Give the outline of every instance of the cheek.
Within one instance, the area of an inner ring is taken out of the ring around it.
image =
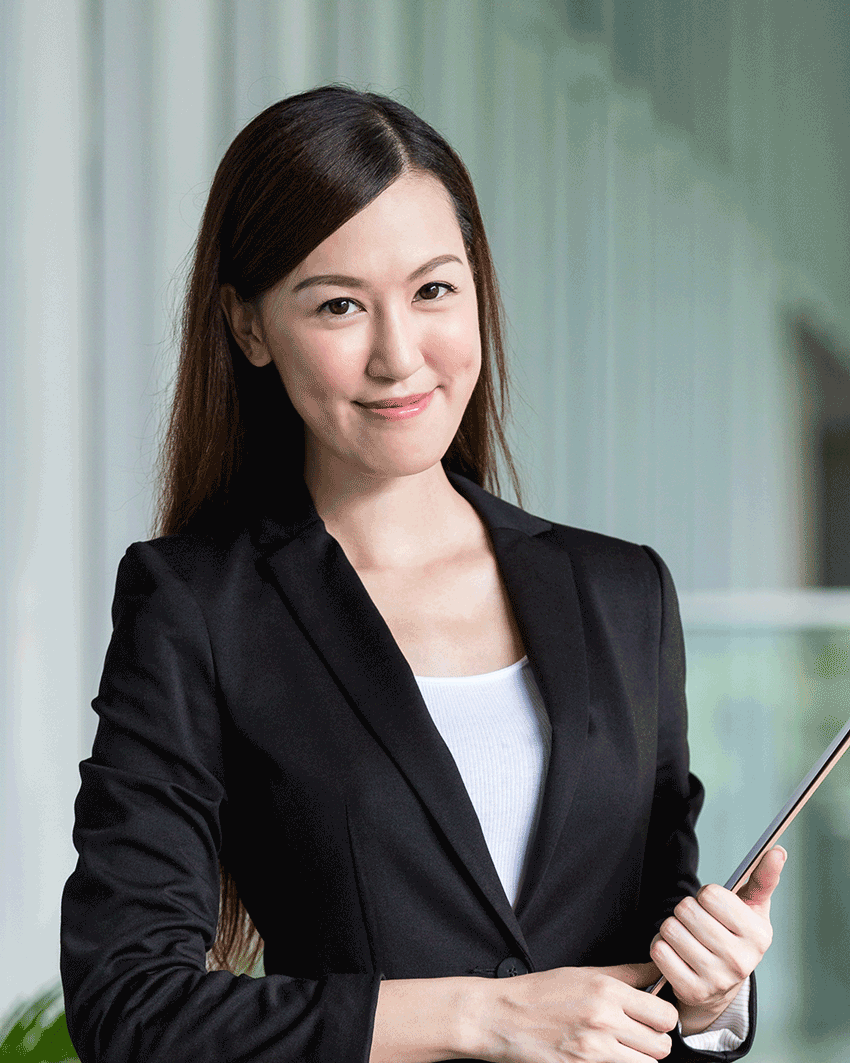
[[[447,322],[433,337],[433,349],[437,351],[446,364],[446,368],[464,376],[471,375],[477,378],[481,363],[481,344],[477,313],[474,309]]]
[[[300,403],[307,405],[347,394],[352,390],[352,366],[354,362],[346,348],[345,338],[341,332],[309,337],[309,341],[303,337],[289,336],[288,341],[278,347],[279,355],[276,359],[281,376],[293,402],[296,406]]]

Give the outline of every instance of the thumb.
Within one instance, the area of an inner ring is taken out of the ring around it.
[[[596,968],[601,972],[637,989],[643,989],[655,983],[661,976],[661,972],[653,962],[625,964]]]
[[[769,909],[770,898],[779,881],[782,868],[787,857],[787,852],[780,846],[776,846],[765,854],[751,874],[749,879],[738,893],[739,898],[752,907]]]

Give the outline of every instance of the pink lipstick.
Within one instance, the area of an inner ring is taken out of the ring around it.
[[[393,399],[378,400],[378,404],[372,404],[356,403],[369,413],[387,420],[398,420],[410,418],[421,412],[429,406],[435,389],[430,392],[411,396],[405,396]]]

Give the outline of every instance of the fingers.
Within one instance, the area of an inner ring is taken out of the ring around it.
[[[712,886],[704,889],[697,898],[685,898],[675,909],[675,916],[662,925],[661,936],[695,971],[712,974],[719,960],[737,981],[747,976],[759,961],[771,943],[772,933],[770,922],[722,887]]]
[[[735,936],[713,916],[708,913],[694,899],[688,898],[677,906],[675,917],[669,917],[659,929],[659,944],[662,957],[666,958],[671,952],[695,971],[704,971],[711,968],[715,956],[722,955],[734,946]]]
[[[654,984],[661,976],[661,972],[653,962],[644,963],[627,964],[598,968],[602,972],[636,989],[644,989]]]
[[[649,1060],[660,1060],[668,1056],[672,1048],[672,1040],[667,1032],[658,1031],[621,1013],[607,1020],[590,1018],[587,1023],[575,1029],[559,1047],[566,1050],[565,1060],[581,1059],[604,1060],[608,1063],[632,1063],[645,1063]]]
[[[673,1046],[668,1033],[678,1023],[678,1011],[672,1004],[629,985],[623,978],[642,979],[649,973],[650,964],[634,964],[611,968],[560,968],[510,979],[510,985],[487,987],[488,999],[495,1000],[487,1024],[495,1033],[496,1053],[486,1054],[486,1058],[527,1063],[533,1059],[593,1060],[608,1063],[647,1063],[667,1057]],[[613,970],[621,977],[606,973]]]
[[[756,907],[769,906],[770,897],[779,881],[782,868],[787,858],[787,853],[782,846],[777,846],[767,852],[753,871],[747,883],[738,892],[737,896],[747,904]]]
[[[676,906],[673,916],[664,921],[650,948],[650,955],[668,979],[681,1002],[693,1005],[717,1004],[739,987],[741,983],[757,966],[772,941],[772,930],[764,905],[750,904],[717,884],[711,884],[702,888],[696,897],[686,897]],[[775,888],[777,870],[781,870],[783,855],[776,851],[755,888]]]
[[[665,1058],[672,1051],[672,1040],[667,1032],[654,1030],[639,1022],[627,1018],[618,1039],[623,1048],[636,1054],[633,1058],[642,1060],[647,1056],[659,1060]],[[625,1060],[629,1058],[628,1051],[624,1055]]]
[[[722,1001],[728,996],[733,996],[747,975],[747,961],[734,956],[729,960],[715,956],[693,938],[686,942],[677,939],[675,947],[662,938],[653,945],[653,953],[665,971],[665,975],[682,1003],[701,1006]]]
[[[772,941],[772,931],[768,915],[761,907],[748,903],[716,883],[703,886],[695,898],[685,897],[674,910],[674,917],[687,926],[698,939],[710,949],[732,946],[735,938],[750,942],[763,953]]]
[[[629,986],[621,996],[621,1006],[624,1013],[628,1018],[643,1026],[659,1032],[666,1032],[671,1030],[678,1024],[678,1012],[675,1006],[669,1002],[657,996],[651,996],[640,989],[633,989]]]
[[[595,1032],[602,1036],[614,1038],[618,1047],[612,1055],[604,1054],[599,1058],[643,1062],[648,1058],[660,1060],[666,1057],[672,1049],[672,1041],[668,1034],[677,1024],[679,1016],[674,1005],[657,997],[653,997],[610,976],[595,982],[593,991],[596,1002],[592,1015],[587,1016],[591,1035]],[[612,969],[622,972],[625,968],[646,969],[655,965],[633,964]],[[606,969],[597,969],[600,975]],[[589,1058],[597,1058],[591,1053]]]
[[[770,925],[766,917],[731,892],[716,884],[710,884],[702,888],[695,898],[685,897],[674,910],[675,917],[691,930],[698,939],[709,948],[731,946],[735,938],[758,939],[759,943]],[[765,949],[769,943],[769,938],[764,944]]]

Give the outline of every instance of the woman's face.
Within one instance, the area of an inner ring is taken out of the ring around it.
[[[386,478],[422,472],[441,460],[456,433],[481,369],[481,348],[475,285],[451,199],[442,184],[430,175],[408,174],[396,180],[367,206],[321,243],[295,270],[261,297],[259,322],[250,309],[226,292],[223,299],[234,333],[251,361],[258,366],[274,361],[292,403],[305,424],[305,466],[323,475]],[[367,408],[364,404],[425,394],[425,401],[386,417]]]

